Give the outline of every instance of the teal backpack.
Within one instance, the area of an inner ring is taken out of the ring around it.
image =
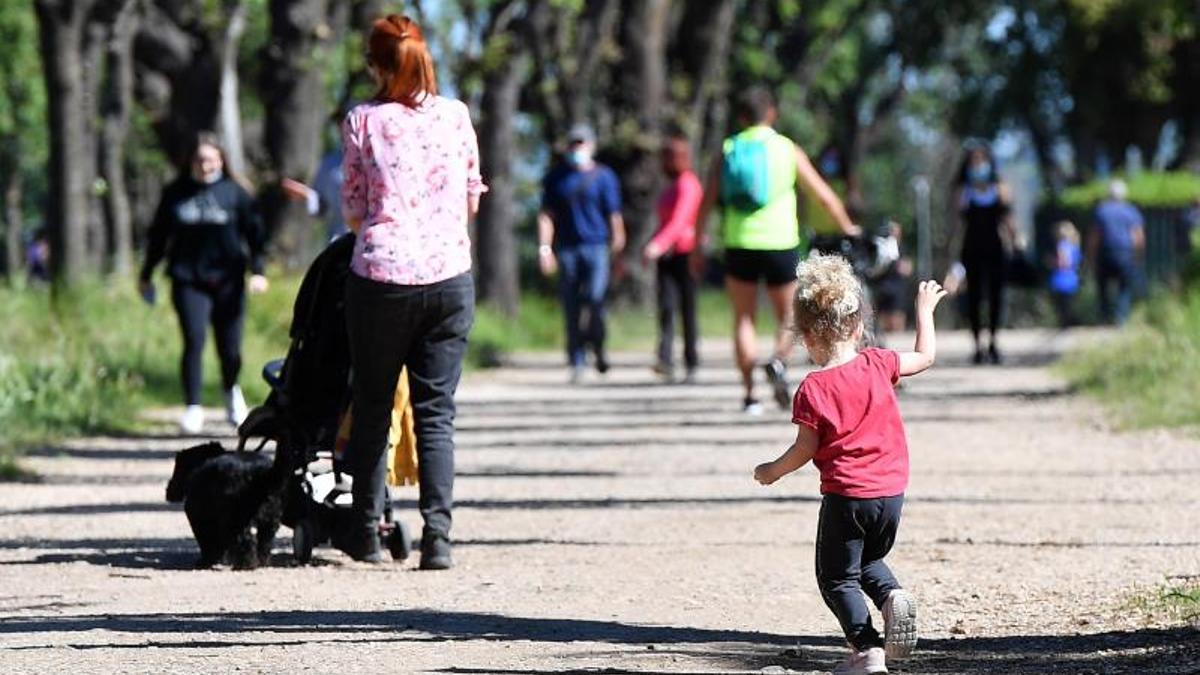
[[[722,204],[746,212],[756,211],[766,206],[771,199],[768,171],[768,138],[749,139],[740,135],[732,138],[727,151],[723,155],[720,196]]]

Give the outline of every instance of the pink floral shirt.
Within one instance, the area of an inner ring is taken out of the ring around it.
[[[343,168],[342,207],[347,222],[361,221],[351,265],[353,273],[375,281],[403,285],[427,285],[454,277],[471,270],[471,247],[468,232],[468,195],[479,195],[487,190],[480,176],[477,140],[465,103],[433,95],[415,109],[399,103],[369,102],[354,107],[343,120]]]

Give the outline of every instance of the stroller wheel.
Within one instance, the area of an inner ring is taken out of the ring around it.
[[[388,548],[394,560],[398,562],[405,560],[408,556],[412,549],[412,540],[411,535],[407,527],[402,522],[396,521],[388,537]]]
[[[314,525],[310,520],[306,519],[297,522],[293,530],[292,542],[293,544],[293,554],[298,564],[303,565],[310,564],[315,541]]]

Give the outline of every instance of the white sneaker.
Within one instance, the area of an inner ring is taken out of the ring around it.
[[[888,671],[886,666],[884,648],[874,647],[866,650],[853,652],[844,662],[840,664],[832,671],[833,675],[867,675],[886,674]]]
[[[199,405],[187,405],[180,419],[179,424],[181,431],[187,434],[198,434],[203,428],[204,417],[203,408]]]
[[[910,656],[917,643],[917,604],[914,597],[903,589],[896,589],[890,592],[882,608],[886,657],[894,659]]]
[[[755,399],[746,398],[743,403],[743,412],[750,416],[759,416],[763,415],[764,411],[763,405]]]
[[[226,391],[224,395],[226,408],[226,419],[235,426],[240,426],[247,416],[248,410],[242,391],[238,385],[234,385],[231,389]]]

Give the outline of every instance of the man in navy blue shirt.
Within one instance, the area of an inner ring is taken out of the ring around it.
[[[1101,314],[1107,322],[1123,325],[1129,314],[1138,261],[1145,245],[1144,220],[1139,210],[1126,199],[1127,187],[1122,180],[1112,180],[1109,189],[1109,198],[1098,204],[1093,215],[1093,225],[1089,234],[1088,249],[1090,261],[1096,273]],[[1110,286],[1115,280],[1118,289],[1114,305]]]
[[[571,382],[578,382],[585,365],[585,347],[590,345],[595,353],[595,366],[601,374],[609,369],[604,347],[606,310],[605,301],[609,279],[610,253],[619,254],[625,246],[625,229],[621,211],[620,183],[612,169],[593,160],[596,140],[594,131],[587,124],[577,124],[568,132],[566,156],[544,177],[541,209],[538,215],[539,263],[542,273],[549,276],[559,272],[559,288],[566,322],[568,363],[571,369]],[[581,314],[587,309],[587,325],[581,326]]]

